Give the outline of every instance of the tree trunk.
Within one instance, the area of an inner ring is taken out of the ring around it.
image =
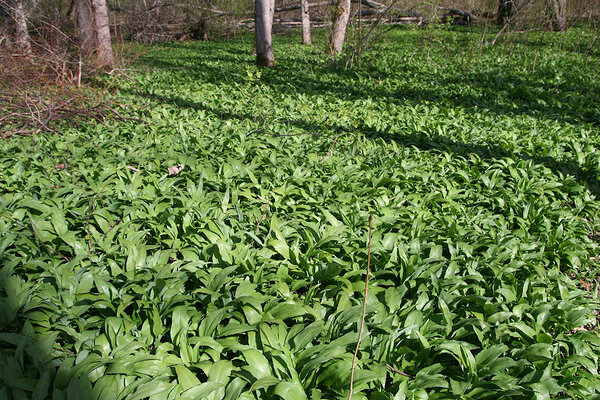
[[[274,66],[275,64],[272,42],[272,27],[274,8],[274,0],[255,0],[255,35],[256,53],[257,57],[256,61],[258,66]]]
[[[553,19],[552,24],[553,29],[557,31],[566,31],[567,27],[566,6],[566,0],[546,0],[546,3],[551,10]]]
[[[301,9],[302,31],[302,44],[308,45],[312,44],[311,40],[310,23],[309,8],[309,4],[308,0],[301,0]]]
[[[333,55],[341,52],[342,51],[345,38],[346,30],[350,14],[351,6],[351,0],[338,0],[337,4],[334,7],[334,14],[332,34],[329,46],[329,52]]]
[[[10,6],[12,13],[14,28],[14,43],[17,50],[25,56],[29,61],[32,56],[31,42],[27,27],[27,23],[21,0],[13,0]]]
[[[92,6],[89,0],[77,0],[76,5],[77,20],[79,31],[81,49],[84,55],[88,56],[92,54],[96,46],[96,33],[94,27],[94,23],[92,11]]]
[[[106,0],[92,0],[92,4],[94,12],[94,18],[98,52],[98,60],[99,66],[109,66],[114,62],[112,49],[108,15],[106,3]]]
[[[496,21],[497,25],[502,26],[506,23],[509,18],[515,13],[516,9],[515,5],[513,0],[499,0],[497,15]]]

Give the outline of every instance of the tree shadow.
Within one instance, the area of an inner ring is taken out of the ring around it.
[[[578,69],[566,70],[560,66],[539,64],[537,69],[516,74],[513,70],[484,64],[480,70],[468,70],[456,69],[444,74],[433,68],[425,68],[416,62],[404,62],[390,67],[390,61],[375,59],[358,69],[337,69],[315,49],[303,47],[297,51],[287,51],[278,56],[277,67],[260,70],[260,82],[274,92],[283,94],[298,93],[305,95],[330,97],[342,101],[363,101],[369,99],[398,106],[430,106],[456,108],[476,119],[483,114],[497,116],[528,116],[541,121],[556,122],[586,129],[600,126],[600,110],[593,99],[600,98],[600,83],[578,75]],[[322,129],[347,131],[355,129],[370,137],[392,140],[407,146],[414,146],[422,150],[450,151],[463,156],[474,154],[484,159],[505,158],[528,160],[574,178],[585,184],[594,195],[600,194],[596,168],[579,165],[574,154],[571,158],[558,160],[548,156],[511,151],[495,143],[475,144],[453,139],[444,135],[412,131],[399,133],[375,129],[363,122],[356,122],[354,128],[310,123],[300,120],[287,120],[290,125],[307,132],[314,132]],[[254,57],[245,50],[246,43],[224,43],[176,44],[165,45],[171,53],[141,60],[151,68],[162,69],[177,74],[183,79],[218,85],[226,84],[241,85],[248,82],[248,71],[254,71]],[[224,119],[256,120],[262,116],[249,113],[241,113],[186,99],[180,95],[158,94],[139,89],[128,91],[132,94],[180,107],[206,111]],[[172,51],[185,48],[186,55]],[[201,52],[201,49],[215,49],[219,51]],[[446,68],[458,67],[450,62]],[[459,36],[456,40],[465,40],[466,36]],[[385,80],[392,80],[394,84],[386,84]]]
[[[261,81],[271,88],[286,93],[293,91],[310,95],[324,95],[346,100],[362,100],[370,98],[397,104],[412,103],[431,103],[442,106],[458,107],[470,113],[486,112],[497,115],[524,115],[576,125],[587,124],[594,126],[600,125],[600,108],[595,106],[595,99],[600,98],[600,81],[583,81],[574,71],[564,71],[557,75],[556,68],[538,67],[536,71],[521,75],[517,75],[505,69],[489,67],[482,71],[455,71],[445,78],[434,73],[425,71],[418,65],[411,63],[399,66],[390,74],[389,68],[382,68],[374,63],[365,68],[355,70],[335,69],[326,61],[315,65],[315,59],[286,54],[281,57],[276,68],[261,70]],[[143,60],[149,67],[173,71],[182,69],[188,78],[208,83],[243,82],[246,78],[239,63],[253,64],[253,56],[238,49],[220,51],[216,54],[189,55],[172,60],[157,58]],[[419,75],[421,84],[417,87],[413,84],[403,82],[403,76]],[[395,89],[379,82],[388,78],[397,79],[400,83]],[[176,49],[172,44],[167,48]]]
[[[600,181],[597,173],[583,168],[574,159],[558,160],[548,156],[539,156],[522,152],[512,152],[501,146],[490,143],[483,145],[458,141],[442,135],[416,132],[406,133],[392,133],[380,130],[360,123],[352,127],[337,125],[327,125],[317,124],[301,120],[286,119],[277,121],[293,127],[307,134],[313,134],[324,131],[336,132],[360,132],[373,139],[380,138],[387,141],[392,140],[404,146],[413,146],[423,151],[449,152],[467,158],[472,154],[477,155],[480,159],[491,160],[506,158],[530,161],[536,164],[543,165],[555,172],[572,177],[585,186],[595,197],[600,197]],[[258,121],[265,116],[251,113],[236,113],[179,97],[173,96],[166,96],[132,90],[127,90],[128,93],[162,103],[182,108],[208,112],[224,120],[247,121]]]

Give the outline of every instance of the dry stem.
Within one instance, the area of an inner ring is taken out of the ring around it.
[[[371,246],[373,213],[369,215],[369,230],[368,251],[367,266],[364,297],[363,309],[360,327],[359,331],[359,335],[352,362],[350,384],[350,391],[349,395],[348,400],[351,400],[353,393],[354,375],[357,357],[357,356],[362,338],[362,334],[364,327],[366,312],[368,293],[368,289],[370,274]]]

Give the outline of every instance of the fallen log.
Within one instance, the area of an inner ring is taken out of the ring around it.
[[[373,0],[351,0],[351,2],[356,4],[360,2],[365,5],[380,12],[387,10],[389,6],[386,5]],[[390,11],[407,16],[422,18],[423,20],[427,19],[425,15],[408,10],[399,9],[399,8],[392,7]],[[300,4],[292,4],[294,5],[283,6],[275,8],[275,12],[283,12],[287,11],[300,10],[301,6]],[[336,1],[329,0],[331,1],[325,1],[314,3],[310,3],[309,6],[311,8],[329,5],[333,5],[337,3]]]
[[[444,22],[450,22],[454,25],[469,25],[479,19],[479,16],[475,15],[475,14],[457,9],[452,8],[440,7],[443,11],[444,10],[448,11],[443,15],[442,20]]]

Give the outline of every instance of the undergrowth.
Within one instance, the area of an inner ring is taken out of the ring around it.
[[[599,394],[597,308],[599,169],[598,53],[579,51],[590,35],[584,30],[511,39],[489,48],[479,34],[445,29],[398,29],[389,33],[356,70],[333,69],[317,48],[297,46],[298,37],[275,39],[277,67],[258,70],[253,64],[251,37],[231,42],[200,42],[157,45],[139,59],[131,79],[118,84],[119,113],[131,118],[62,129],[60,136],[46,133],[3,140],[0,182],[0,296],[0,398],[130,399],[347,398],[352,360],[362,312],[369,214],[374,214],[369,295],[354,380],[355,399],[597,398]]]

